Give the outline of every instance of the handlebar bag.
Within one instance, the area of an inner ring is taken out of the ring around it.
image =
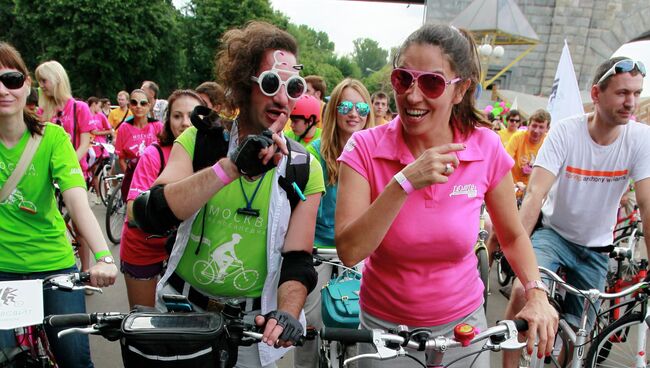
[[[125,368],[169,368],[182,367],[203,368],[226,367],[229,356],[223,318],[219,315],[211,313],[158,313],[144,312],[142,313],[132,313],[123,320],[121,328],[122,337],[120,341],[122,356]]]
[[[322,316],[324,325],[328,327],[351,328],[357,328],[359,324],[359,301],[360,279],[361,276],[355,273],[347,272],[343,272],[341,275],[329,281],[327,285],[321,290],[321,300]]]

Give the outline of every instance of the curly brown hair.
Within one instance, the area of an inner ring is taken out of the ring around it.
[[[258,21],[250,21],[242,28],[231,29],[224,34],[221,40],[221,48],[215,58],[215,74],[227,91],[229,108],[233,109],[240,108],[240,118],[247,120],[248,116],[248,106],[253,84],[251,77],[256,75],[260,64],[263,59],[266,50],[284,50],[298,56],[298,44],[294,37],[287,32],[269,23]]]

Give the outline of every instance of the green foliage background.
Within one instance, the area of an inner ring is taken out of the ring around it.
[[[193,88],[202,82],[214,79],[214,57],[220,45],[220,38],[227,29],[241,26],[251,20],[264,20],[290,32],[299,41],[299,60],[305,66],[303,76],[314,74],[324,77],[330,90],[345,77],[362,79],[371,92],[381,89],[389,91],[387,59],[388,51],[381,49],[376,41],[369,39],[354,40],[355,50],[351,56],[339,56],[334,53],[334,45],[326,33],[316,31],[305,25],[292,24],[285,15],[273,9],[268,0],[219,0],[192,0],[181,10],[176,9],[170,0],[0,0],[0,40],[13,44],[21,53],[30,70],[47,60],[58,60],[67,70],[75,97],[86,98],[92,95],[114,99],[117,92],[123,89],[129,91],[140,86],[142,80],[154,80],[160,85],[162,98],[177,88]]]

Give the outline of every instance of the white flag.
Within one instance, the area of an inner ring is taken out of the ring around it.
[[[578,85],[568,45],[565,39],[565,43],[556,72],[547,108],[552,118],[552,122],[551,126],[561,120],[571,116],[580,115],[584,114],[584,110]]]

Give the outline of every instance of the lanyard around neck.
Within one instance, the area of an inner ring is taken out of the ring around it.
[[[264,173],[257,184],[251,198],[249,199],[244,189],[244,188],[241,176],[239,179],[240,187],[243,195],[246,202],[246,207],[237,209],[237,213],[243,215],[255,217],[260,217],[260,210],[258,209],[252,208],[252,204],[264,179],[266,173]]]

